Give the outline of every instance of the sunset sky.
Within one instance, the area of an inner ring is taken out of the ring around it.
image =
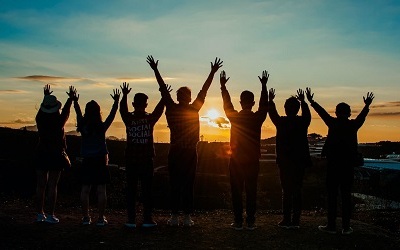
[[[240,109],[238,97],[244,89],[255,92],[258,107],[261,85],[257,77],[266,69],[270,74],[269,88],[275,88],[278,111],[283,115],[284,100],[295,94],[298,88],[311,87],[315,95],[315,99],[332,114],[337,103],[346,101],[352,108],[353,119],[363,106],[363,95],[372,90],[376,96],[364,126],[359,131],[359,142],[374,142],[383,140],[400,141],[400,1],[345,0],[325,1],[321,0],[291,1],[272,0],[268,1],[217,0],[187,1],[180,0],[146,1],[97,1],[65,0],[28,1],[0,0],[0,126],[16,128],[35,125],[34,119],[43,97],[43,86],[48,83],[62,104],[67,100],[66,92],[69,85],[74,85],[80,95],[81,107],[93,99],[99,102],[102,109],[103,117],[107,116],[112,104],[112,99],[109,94],[124,81],[128,81],[133,89],[129,97],[129,107],[135,92],[143,92],[149,95],[148,111],[152,111],[160,97],[153,72],[145,61],[148,54],[159,60],[159,69],[166,82],[174,89],[172,96],[176,100],[175,91],[182,86],[189,86],[192,90],[192,98],[196,96],[210,71],[210,62],[219,56],[224,62],[222,68],[230,79],[227,85],[236,109]],[[229,129],[223,118],[221,127],[209,121],[208,116],[225,116],[220,92],[218,71],[210,88],[204,106],[200,111],[201,119],[201,133],[206,141],[229,141]],[[164,114],[155,128],[155,142],[169,142],[169,132]],[[308,131],[326,135],[328,130],[316,113],[312,111],[313,119]],[[125,129],[119,113],[107,135],[125,138]],[[275,129],[269,117],[263,125],[262,138],[275,136]],[[66,131],[75,130],[75,113],[72,108]]]

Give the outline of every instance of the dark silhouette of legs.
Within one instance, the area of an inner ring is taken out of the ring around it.
[[[81,197],[82,209],[82,216],[85,217],[90,217],[89,212],[89,199],[91,187],[91,185],[83,185],[81,191]]]

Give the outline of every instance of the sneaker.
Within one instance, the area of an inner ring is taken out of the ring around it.
[[[143,221],[142,227],[147,228],[149,228],[157,226],[157,223],[152,219],[147,219]]]
[[[108,222],[105,216],[102,217],[104,218],[99,218],[96,224],[96,226],[104,226],[108,224]]]
[[[232,222],[230,226],[235,230],[239,231],[243,230],[243,224],[238,222],[234,222],[233,224]]]
[[[44,222],[46,219],[46,215],[41,213],[38,213],[36,218],[35,222]]]
[[[342,230],[342,235],[348,235],[353,233],[353,230],[350,226],[349,228],[343,229]]]
[[[335,228],[328,227],[327,225],[325,226],[320,225],[319,227],[318,225],[318,229],[322,232],[324,232],[330,234],[335,234],[337,233]]]
[[[59,219],[53,215],[48,215],[46,219],[45,220],[46,223],[55,224],[59,223]]]
[[[286,229],[290,229],[292,225],[291,223],[285,220],[280,221],[277,225],[278,227]]]
[[[256,228],[255,223],[247,223],[246,229],[252,231],[256,229],[257,227]]]
[[[90,216],[84,216],[82,219],[82,225],[90,225],[92,222]]]
[[[194,225],[194,221],[192,220],[190,215],[185,215],[184,219],[183,226],[190,227]]]
[[[136,228],[136,224],[134,223],[127,222],[126,224],[125,222],[125,226],[128,228],[129,228],[133,229]]]
[[[179,220],[178,216],[173,214],[167,222],[168,225],[171,226],[179,226]]]

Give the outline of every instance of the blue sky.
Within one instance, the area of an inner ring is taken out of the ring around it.
[[[238,100],[241,91],[249,89],[259,96],[260,86],[257,76],[266,68],[271,74],[269,86],[275,88],[277,93],[276,104],[283,115],[283,102],[299,88],[311,87],[315,94],[315,99],[330,111],[341,101],[349,103],[356,114],[363,106],[362,96],[372,90],[377,96],[369,118],[359,134],[361,141],[400,140],[400,97],[400,49],[398,45],[400,38],[400,2],[395,1],[167,1],[1,1],[0,8],[0,125],[14,127],[34,124],[34,117],[42,99],[42,87],[49,82],[57,96],[64,103],[68,86],[72,84],[79,90],[81,106],[95,98],[100,104],[104,114],[108,114],[112,101],[108,94],[125,80],[131,83],[134,92],[146,92],[149,96],[149,112],[160,98],[152,71],[144,61],[149,54],[160,60],[159,70],[175,90],[184,85],[191,87],[194,95],[199,91],[210,70],[210,62],[217,56],[224,60],[224,69],[231,78],[228,84],[236,109],[240,108]],[[216,109],[223,115],[217,74],[207,96],[205,105],[200,113],[206,116],[209,109]],[[228,132],[202,124],[202,131],[209,140],[229,140]],[[167,142],[168,130],[163,116],[156,128],[156,136]],[[326,129],[314,112],[310,132],[326,133]],[[109,134],[122,137],[125,131],[118,115]],[[264,124],[263,137],[274,136],[274,128],[268,118]],[[72,110],[68,130],[73,130],[75,114]]]

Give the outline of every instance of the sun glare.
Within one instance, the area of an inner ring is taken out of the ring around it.
[[[216,118],[220,117],[220,116],[219,112],[215,109],[211,109],[207,112],[207,116],[212,120],[216,119]]]

